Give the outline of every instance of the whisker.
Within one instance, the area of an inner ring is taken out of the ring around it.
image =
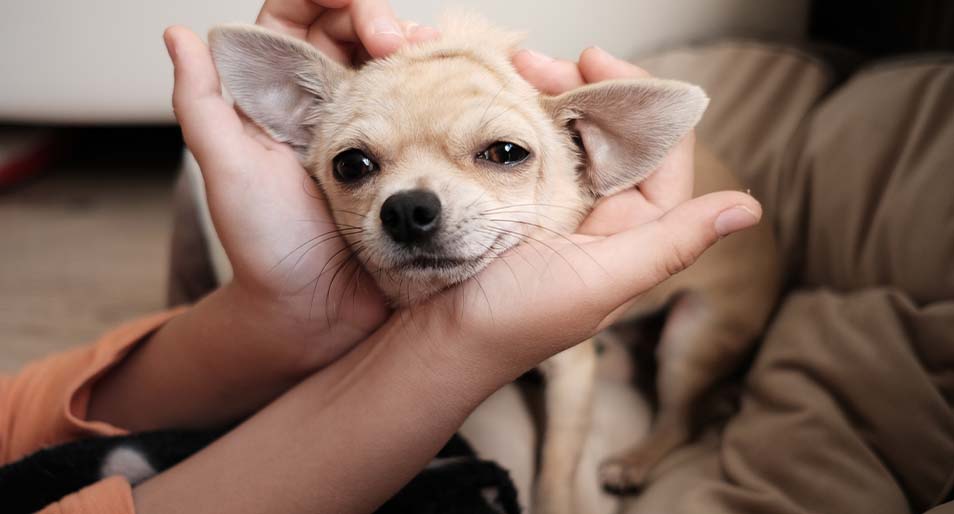
[[[517,242],[515,246],[527,243],[537,254],[540,260],[545,260],[542,254],[536,248],[531,245],[532,241],[530,241],[526,238],[522,234],[510,231],[505,231],[494,226],[490,227],[483,227],[478,229],[495,235],[508,234],[517,236]],[[540,274],[540,269],[526,256],[521,252],[514,252],[510,255],[502,255],[499,257],[505,260],[513,254],[521,259],[537,273]]]
[[[316,277],[306,282],[303,286],[296,290],[292,291],[292,294],[298,294],[311,284],[314,283],[317,287],[317,283],[326,269],[338,255],[349,251],[350,247],[346,242],[345,246],[338,250],[330,256],[323,266]],[[360,243],[361,239],[356,242]]]
[[[586,214],[587,212],[583,209],[558,204],[538,203],[526,203],[524,204],[510,204],[494,208],[481,212],[481,214],[491,213],[497,211],[517,207],[537,207],[535,206],[547,207],[560,208],[568,210],[581,214]]]
[[[292,250],[278,261],[276,264],[271,267],[269,271],[273,271],[285,261],[299,250],[308,245],[316,240],[326,236],[328,236],[326,240],[321,241],[319,244],[329,240],[335,239],[338,236],[353,235],[352,231],[357,230],[359,231],[353,233],[360,233],[364,229],[354,229],[346,228],[344,229],[337,229],[325,232],[309,239]]]
[[[306,219],[298,219],[291,221],[302,223],[307,223],[324,224],[336,226],[338,228],[363,229],[363,227],[342,223],[332,220]]]
[[[503,262],[508,268],[516,283],[519,289],[519,280],[513,268],[506,259],[506,256],[498,252],[506,249],[499,241],[494,241],[485,248],[485,252],[490,252],[492,251],[497,252],[496,258]],[[495,232],[491,229],[479,228],[475,230],[496,236],[500,234],[499,232]]]
[[[349,252],[347,257],[343,262],[343,263],[337,266],[335,271],[333,274],[326,291],[325,300],[325,309],[326,319],[329,321],[336,318],[339,312],[336,312],[336,317],[332,318],[329,312],[329,309],[331,305],[330,296],[332,290],[336,279],[342,270],[353,257],[353,254]],[[346,247],[347,251],[351,249]]]
[[[358,213],[353,211],[341,209],[330,209],[334,212],[340,212],[360,217],[361,218],[366,218],[365,214]]]
[[[538,239],[533,238],[528,235],[507,229],[494,225],[492,226],[483,228],[497,231],[498,234],[501,233],[517,236],[521,244],[524,243],[534,242],[541,243]],[[541,260],[545,260],[545,257],[535,246],[527,244],[537,253]]]
[[[348,261],[346,261],[345,266],[349,264],[354,264],[353,269],[346,280],[345,285],[339,297],[336,313],[336,319],[340,319],[343,305],[344,299],[351,284],[354,282],[356,289],[357,285],[356,278],[361,268],[361,264],[353,252],[349,257]],[[352,306],[354,307],[354,298],[353,296]]]
[[[573,241],[563,233],[552,229],[543,225],[525,221],[504,219],[496,219],[486,218],[490,221],[495,222],[510,222],[527,225],[547,231],[561,238],[569,243],[586,255],[598,265],[600,265],[600,263],[580,245]]]
[[[317,291],[321,276],[324,274],[327,268],[334,260],[337,256],[349,250],[349,246],[344,246],[332,255],[325,263],[317,276],[313,280],[306,283],[304,287],[313,282],[314,284],[309,309],[309,320],[312,317]],[[331,319],[332,318],[328,317],[327,309],[326,308],[326,321],[330,329]],[[329,292],[333,284],[329,284],[328,290]],[[326,307],[327,305],[327,296],[326,298]]]
[[[496,324],[495,317],[494,317],[492,305],[486,292],[481,282],[480,283],[479,275],[474,275],[473,279],[481,293],[487,306],[491,319],[492,324]]]
[[[535,216],[539,216],[547,219],[555,223],[560,223],[560,221],[548,215],[543,214],[535,211],[523,210],[508,210],[504,211],[496,211],[491,214],[494,215],[520,214],[530,214]]]
[[[498,227],[494,227],[494,229],[512,233],[524,237],[528,240],[534,241],[542,245],[547,248],[553,253],[562,259],[567,265],[577,276],[584,283],[586,282],[569,260],[560,252],[543,241],[530,235],[517,233],[509,230]],[[543,259],[542,253],[540,255],[541,259]]]
[[[298,258],[290,270],[286,274],[283,280],[283,289],[288,282],[303,260],[308,254],[322,244],[332,239],[325,239],[307,248]],[[334,253],[325,264],[327,267],[328,262],[337,255],[349,248],[349,243],[343,237],[341,241],[345,246]],[[303,286],[303,287],[293,291],[293,294],[299,294],[310,282],[310,281]]]

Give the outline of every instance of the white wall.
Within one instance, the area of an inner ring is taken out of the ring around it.
[[[391,0],[397,12],[412,19],[431,21],[444,6],[461,6],[473,8],[499,24],[527,31],[529,35],[528,45],[561,58],[575,58],[585,46],[597,45],[616,54],[629,56],[678,42],[726,34],[776,34],[794,37],[803,33],[807,16],[808,0],[549,0],[536,1],[522,0],[460,0],[453,2],[442,0]]]
[[[262,0],[1,0],[0,5],[0,121],[71,122],[153,122],[170,120],[171,70],[160,38],[163,27],[175,23],[184,24],[203,34],[215,22],[253,20]],[[553,0],[391,0],[400,16],[429,23],[444,6],[471,6],[497,22],[529,32],[528,45],[558,57],[574,57],[584,47],[595,44],[620,55],[630,55],[673,43],[723,34],[748,33],[795,35],[803,33],[807,12],[807,0],[575,0],[558,2]]]

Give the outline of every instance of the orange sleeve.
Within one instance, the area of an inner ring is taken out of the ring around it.
[[[17,460],[46,446],[58,444],[84,437],[103,435],[119,435],[125,433],[124,429],[101,422],[86,419],[86,411],[91,390],[96,381],[125,357],[140,341],[182,310],[178,309],[140,319],[122,326],[104,336],[97,343],[52,356],[27,366],[17,375],[10,377],[0,377],[0,465]]]
[[[134,514],[135,512],[130,484],[120,477],[111,477],[96,483],[64,498],[44,508],[37,514]]]

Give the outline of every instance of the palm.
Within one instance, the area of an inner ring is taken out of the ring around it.
[[[323,354],[335,355],[366,336],[386,317],[387,309],[379,292],[340,238],[326,204],[294,153],[287,145],[276,143],[253,124],[245,120],[221,97],[217,76],[204,46],[195,46],[197,55],[190,80],[199,93],[193,91],[186,106],[176,106],[185,137],[203,172],[213,222],[234,270],[234,283],[271,308],[281,309],[306,337],[319,339]]]

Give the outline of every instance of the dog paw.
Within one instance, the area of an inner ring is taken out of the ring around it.
[[[599,467],[599,481],[604,491],[616,495],[630,495],[639,493],[646,481],[649,469],[629,459],[609,459]]]

